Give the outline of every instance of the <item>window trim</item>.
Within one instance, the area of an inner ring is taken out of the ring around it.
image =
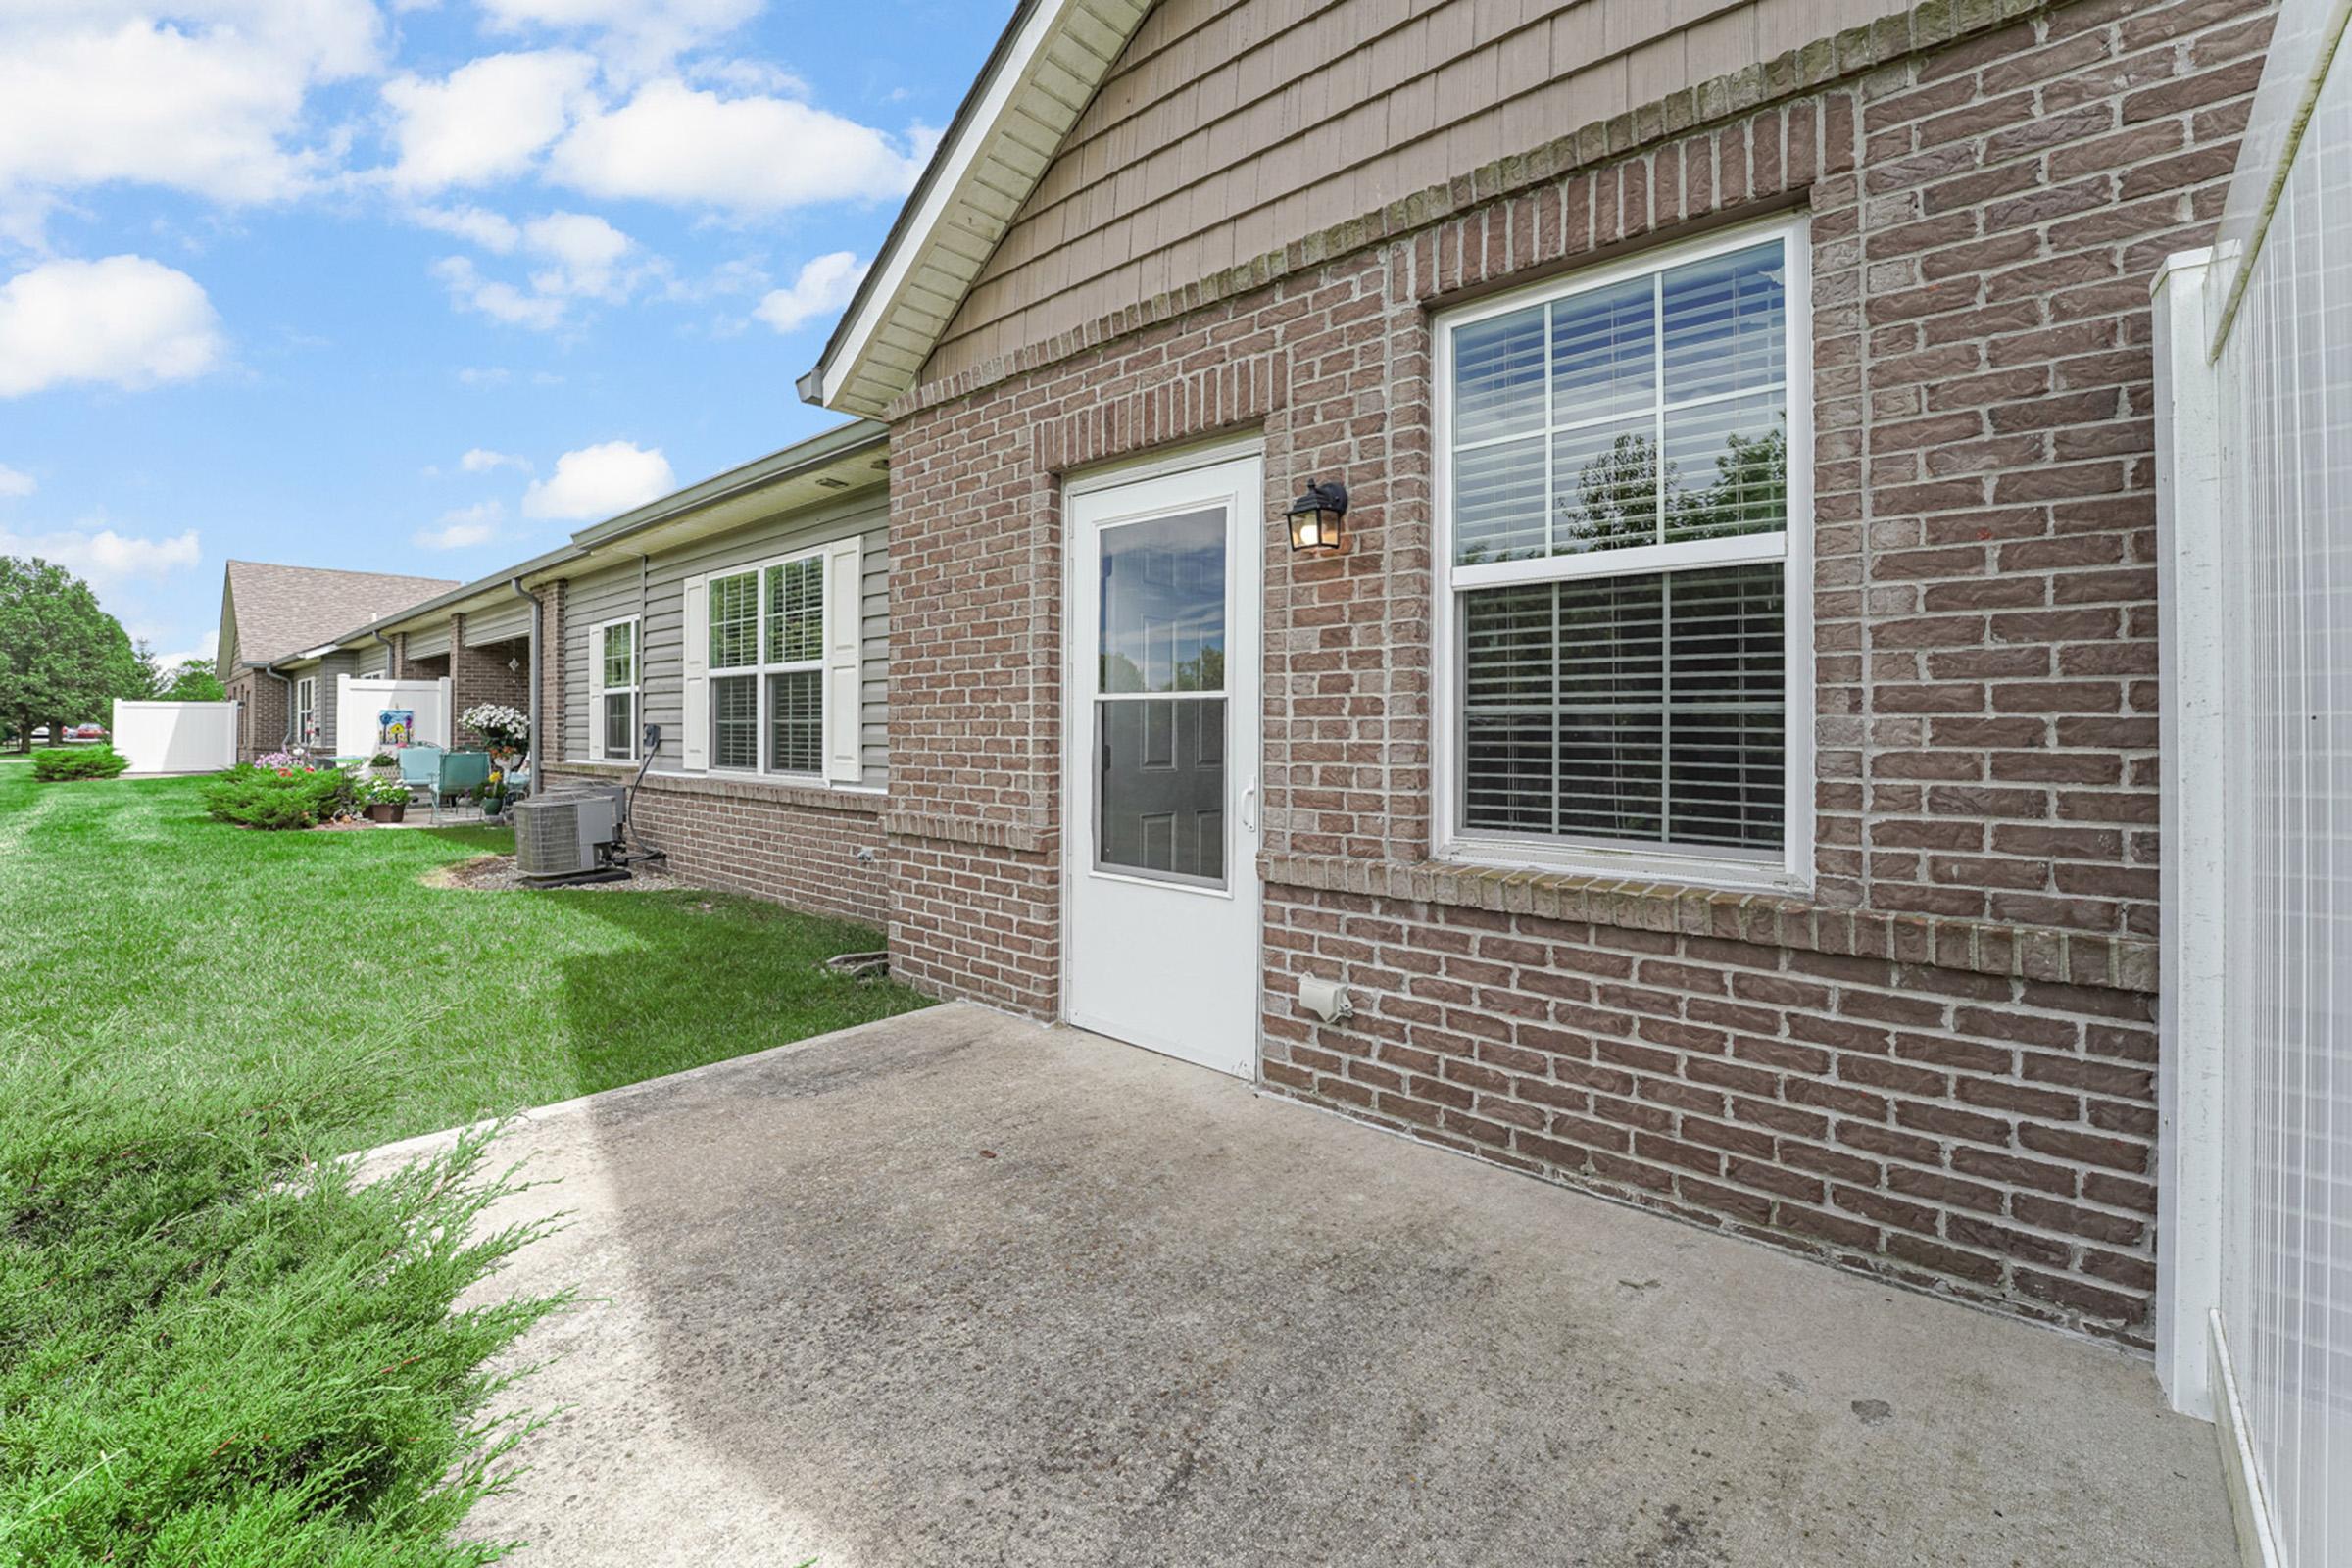
[[[641,615],[628,615],[595,624],[591,656],[595,662],[597,709],[590,721],[596,726],[594,754],[599,760],[637,761],[643,716],[644,662],[645,648]],[[605,639],[612,629],[624,625],[632,628],[631,684],[613,687],[603,680],[607,664]],[[611,748],[605,726],[604,703],[614,695],[627,695],[631,698],[627,748],[616,756]]]
[[[1620,260],[1576,270],[1436,314],[1429,322],[1432,340],[1431,843],[1433,858],[1453,862],[1679,884],[1735,891],[1808,893],[1814,884],[1815,710],[1812,299],[1808,222],[1802,213],[1728,227],[1690,241],[1650,246]],[[1788,309],[1785,336],[1788,468],[1787,529],[1774,537],[1747,535],[1452,567],[1453,336],[1461,326],[1775,239],[1785,246]],[[1462,784],[1459,749],[1465,701],[1457,599],[1463,591],[1521,582],[1622,575],[1768,562],[1784,563],[1785,709],[1785,847],[1777,858],[1690,852],[1654,844],[1626,844],[1457,829]]]
[[[294,707],[294,722],[295,744],[307,749],[318,735],[318,679],[314,674],[296,677]]]
[[[726,678],[748,676],[754,680],[756,699],[756,735],[759,763],[751,768],[721,766],[716,760],[714,705],[707,704],[706,722],[714,728],[706,739],[709,760],[707,775],[742,779],[772,779],[805,787],[837,787],[826,776],[824,756],[830,717],[825,654],[829,614],[829,545],[820,544],[736,565],[712,569],[703,574],[706,597],[716,582],[748,575],[755,576],[754,651],[758,657],[753,663],[721,666],[708,662],[703,675],[709,690]],[[768,572],[796,563],[813,561],[818,571],[817,653],[813,659],[768,662]],[[817,676],[818,765],[814,771],[788,771],[769,766],[772,746],[769,675],[813,671]],[[706,610],[706,640],[713,626]]]

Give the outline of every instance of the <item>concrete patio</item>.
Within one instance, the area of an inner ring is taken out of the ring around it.
[[[529,1250],[498,1283],[526,1292],[576,1284],[592,1299],[535,1334],[521,1404],[564,1410],[522,1452],[530,1472],[473,1516],[479,1536],[528,1541],[519,1564],[767,1564],[900,1568],[920,1564],[1544,1564],[1671,1568],[1701,1564],[2188,1565],[2235,1560],[2212,1431],[2163,1411],[2147,1364],[2085,1343],[1890,1289],[1389,1137],[1100,1038],[949,1005],[539,1112],[500,1146],[541,1182],[500,1217],[570,1211],[569,1228]]]

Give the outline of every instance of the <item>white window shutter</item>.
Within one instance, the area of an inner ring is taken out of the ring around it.
[[[592,760],[601,760],[604,754],[605,641],[608,628],[593,627],[588,638],[588,702],[586,758]]]
[[[862,672],[860,665],[862,639],[862,581],[861,539],[854,537],[827,545],[825,556],[824,648],[824,776],[829,783],[855,784],[861,781]]]
[[[687,578],[683,592],[683,677],[680,748],[684,768],[697,771],[708,770],[709,721],[709,663],[710,650],[708,577]]]

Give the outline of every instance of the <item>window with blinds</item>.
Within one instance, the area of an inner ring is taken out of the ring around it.
[[[609,760],[634,760],[636,748],[636,709],[638,694],[637,621],[633,619],[609,623],[601,628],[602,689],[602,755]]]
[[[720,769],[821,776],[825,768],[824,663],[825,564],[822,553],[809,553],[734,574],[713,577],[709,581],[710,765]]]
[[[1791,225],[1679,249],[1441,319],[1441,501],[1446,566],[1442,621],[1442,849],[1515,859],[1625,862],[1628,851],[1657,859],[1802,872],[1790,844],[1792,681],[1810,692],[1805,661],[1790,659],[1791,632],[1809,628],[1808,605],[1788,605],[1792,540],[1803,546],[1806,483],[1788,459],[1807,414],[1801,228]]]

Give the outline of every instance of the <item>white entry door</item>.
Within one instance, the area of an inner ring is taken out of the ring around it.
[[[1144,477],[1076,483],[1069,488],[1067,659],[1066,1012],[1071,1023],[1245,1078],[1255,1074],[1260,977],[1259,925],[1261,460],[1253,454]]]

